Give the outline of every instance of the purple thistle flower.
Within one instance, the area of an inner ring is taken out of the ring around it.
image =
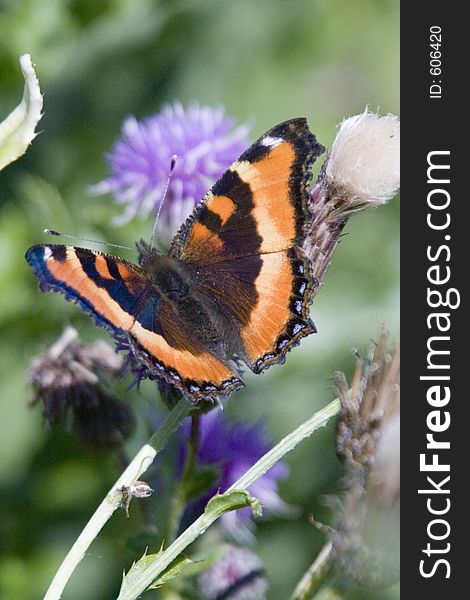
[[[193,518],[200,513],[210,497],[218,492],[223,493],[247,470],[271,448],[263,423],[252,425],[239,421],[229,423],[221,410],[215,409],[201,416],[198,465],[205,467],[215,466],[219,471],[219,478],[216,484],[207,495],[191,503],[187,510]],[[285,513],[289,508],[280,497],[278,493],[278,482],[288,476],[289,470],[285,463],[277,463],[249,488],[250,493],[261,501],[264,513],[279,514]],[[226,532],[234,539],[241,542],[251,541],[251,509],[247,508],[231,512],[222,516],[221,522]],[[182,470],[186,452],[186,441],[190,434],[190,422],[188,418],[181,429],[179,456],[179,464]]]
[[[127,222],[138,214],[144,218],[160,207],[164,196],[173,156],[177,156],[176,162],[168,188],[167,197],[163,206],[159,229],[166,239],[170,237],[212,185],[249,144],[247,124],[234,129],[235,119],[226,116],[223,107],[213,108],[192,103],[185,110],[179,102],[163,105],[161,112],[139,121],[133,116],[127,118],[123,124],[121,140],[117,141],[107,158],[111,171],[110,177],[92,187],[92,192],[97,194],[112,193],[117,203],[126,205],[123,214],[114,220],[118,225]]]
[[[223,598],[227,600],[265,600],[268,586],[263,563],[260,558],[249,549],[235,546],[228,546],[221,558],[204,571],[198,578],[199,588],[207,600],[217,600]]]

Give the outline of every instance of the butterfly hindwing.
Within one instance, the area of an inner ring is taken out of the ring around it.
[[[191,338],[184,321],[178,322],[178,315],[172,314],[171,308],[150,283],[141,268],[121,259],[95,251],[59,245],[38,245],[29,249],[26,258],[34,270],[43,291],[50,290],[64,294],[67,299],[78,304],[82,310],[93,317],[97,325],[104,327],[117,339],[128,341],[137,357],[147,366],[152,376],[163,378],[176,387],[190,400],[223,396],[242,386],[241,380],[225,363],[209,351],[196,339]]]
[[[316,330],[309,318],[309,305],[315,285],[309,262],[300,250],[309,218],[308,201],[308,187],[313,160],[324,150],[310,131],[305,119],[295,119],[278,125],[266,133],[241,156],[218,181],[175,236],[170,249],[170,255],[196,268],[201,288],[227,320],[236,323],[238,335],[237,352],[253,371],[259,372],[270,365],[282,361],[287,351],[303,337]]]

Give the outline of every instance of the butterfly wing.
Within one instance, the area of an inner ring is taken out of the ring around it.
[[[34,270],[43,291],[53,291],[61,293],[70,301],[77,303],[84,312],[91,315],[97,325],[105,328],[117,339],[127,341],[137,356],[148,368],[152,376],[164,379],[175,386],[190,400],[195,401],[202,397],[209,399],[227,395],[244,384],[226,364],[204,349],[196,339],[192,339],[169,304],[155,290],[147,280],[141,268],[121,259],[91,250],[60,245],[38,245],[28,249],[26,259]]]
[[[201,288],[224,319],[235,323],[238,339],[234,349],[253,371],[260,372],[272,364],[282,361],[290,348],[316,329],[309,317],[309,306],[315,285],[311,272],[310,264],[300,250],[309,218],[308,201],[308,186],[313,160],[325,150],[310,131],[305,119],[294,119],[280,124],[266,133],[239,158],[213,187],[176,235],[170,249],[170,255],[193,267],[197,272]]]

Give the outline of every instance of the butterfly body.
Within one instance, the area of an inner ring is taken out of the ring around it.
[[[305,336],[316,330],[309,317],[309,305],[316,283],[311,274],[311,266],[301,249],[309,216],[307,201],[307,189],[312,161],[323,149],[310,132],[304,119],[295,119],[278,125],[263,136],[239,158],[211,189],[174,237],[167,255],[162,255],[143,241],[137,242],[138,264],[92,250],[60,245],[37,245],[28,250],[26,257],[39,280],[41,289],[59,292],[78,305],[116,338],[126,341],[137,359],[145,365],[151,377],[163,379],[175,386],[190,401],[225,397],[243,385],[237,366],[239,359],[256,373],[284,360],[287,352]]]

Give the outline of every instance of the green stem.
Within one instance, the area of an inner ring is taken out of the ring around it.
[[[302,424],[295,430],[289,434],[271,450],[266,454],[254,465],[236,482],[226,491],[228,492],[234,489],[246,489],[269,470],[272,466],[298,445],[302,440],[310,436],[317,429],[323,426],[328,422],[330,418],[338,414],[341,408],[341,404],[339,399],[335,399],[325,407],[316,413],[309,419]]]
[[[320,588],[324,583],[330,572],[332,561],[332,556],[333,548],[331,542],[327,542],[321,550],[312,564],[299,581],[290,600],[308,600],[315,597]]]
[[[200,427],[201,415],[193,415],[191,425],[191,431],[189,447],[188,458],[186,462],[184,471],[183,478],[188,478],[193,473],[197,460],[197,456],[199,451],[200,435]]]
[[[191,418],[191,433],[188,441],[187,450],[187,454],[181,478],[176,484],[176,488],[171,506],[168,524],[168,532],[166,538],[168,544],[174,541],[177,535],[186,504],[188,484],[193,475],[199,449],[200,421],[200,415],[193,415]]]
[[[135,572],[132,581],[124,580],[118,600],[134,600],[139,597],[176,558],[193,542],[206,531],[209,526],[223,513],[219,511],[206,512],[195,521],[164,551],[156,555],[156,559]],[[245,490],[302,441],[320,427],[326,425],[329,419],[339,413],[341,407],[339,399],[335,399],[288,435],[254,465],[223,494],[219,498],[230,498],[230,492],[237,490]],[[232,507],[227,506],[224,512],[240,507],[239,503],[235,503]]]
[[[170,437],[179,427],[185,418],[190,415],[193,410],[193,406],[183,399],[181,399],[176,405],[160,427],[151,437],[148,441],[147,444],[153,447],[157,455],[165,447]]]
[[[345,591],[342,587],[337,585],[334,582],[324,587],[314,595],[315,600],[343,600]]]
[[[89,521],[72,547],[59,568],[46,593],[44,600],[59,600],[70,577],[84,556],[89,547],[116,509],[120,507],[122,499],[121,488],[133,485],[139,478],[152,464],[155,457],[165,446],[170,436],[180,425],[185,417],[191,413],[192,409],[191,405],[182,399],[167,417],[161,426],[137,454],[110,490]]]

